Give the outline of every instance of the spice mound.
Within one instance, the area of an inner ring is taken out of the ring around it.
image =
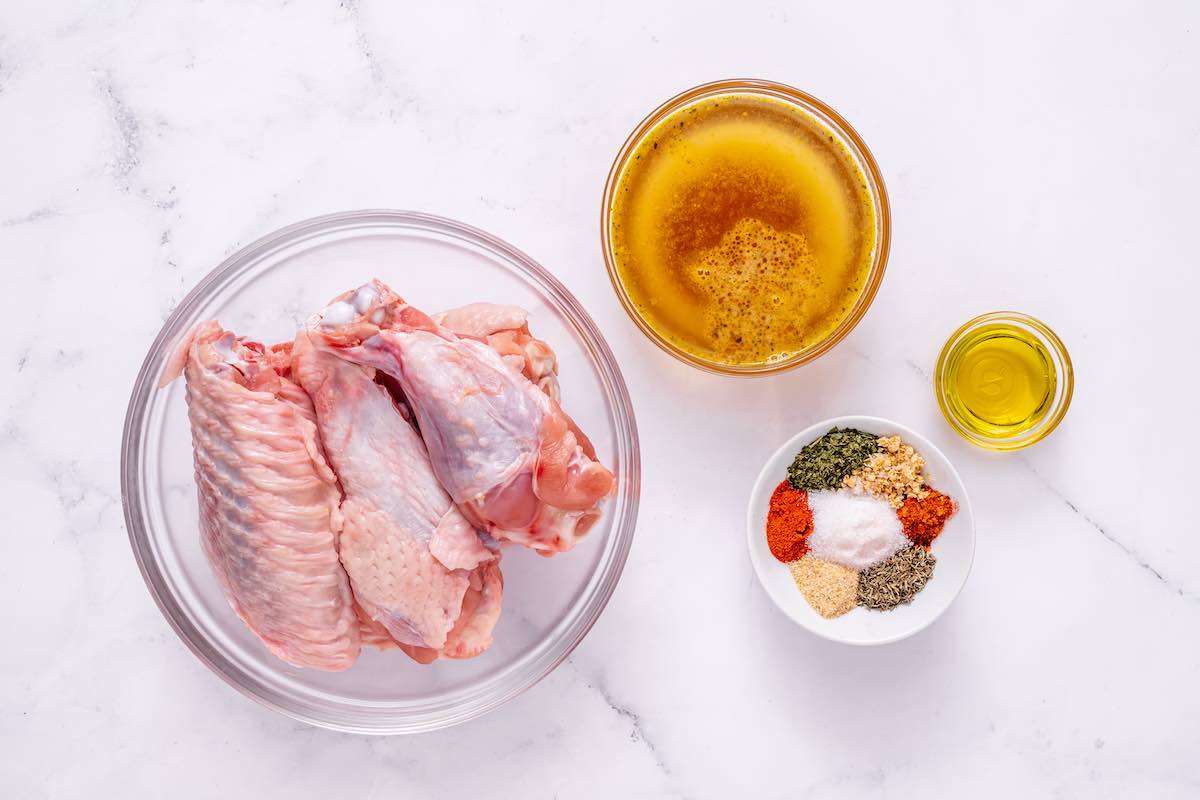
[[[793,489],[787,481],[783,481],[775,489],[770,500],[767,528],[767,538],[768,546],[774,556],[782,562],[796,561],[803,557],[808,549],[806,538],[811,529],[813,515],[809,505],[807,493]]]
[[[858,603],[860,577],[856,570],[809,555],[788,565],[797,586],[811,606],[824,618],[835,618],[853,609]]]
[[[809,490],[836,489],[842,487],[847,476],[859,469],[880,449],[879,438],[859,430],[835,428],[801,449],[788,469],[788,479],[793,488]]]
[[[882,562],[863,571],[859,576],[857,588],[857,602],[865,607],[882,610],[890,610],[901,604],[908,603],[922,590],[932,576],[936,559],[925,547],[911,546],[895,554]]]
[[[924,460],[910,445],[903,442],[898,435],[878,439],[880,451],[869,456],[863,465],[844,478],[844,486],[858,493],[866,493],[884,498],[895,508],[899,508],[907,498],[919,499],[925,497]]]
[[[956,511],[956,505],[950,497],[938,491],[926,488],[925,496],[919,498],[907,498],[897,511],[906,536],[913,542],[919,545],[928,546],[941,532],[946,522]]]
[[[808,547],[816,558],[841,564],[856,570],[862,570],[886,558],[910,544],[903,532],[902,524],[896,513],[886,501],[870,496],[862,496],[842,491],[821,491],[810,494],[814,530],[808,538]]]
[[[825,618],[836,618],[859,606],[884,612],[911,601],[931,580],[936,560],[931,548],[958,507],[953,498],[931,487],[924,457],[898,435],[880,437],[861,430],[835,428],[802,448],[770,498],[765,537],[772,555],[788,566],[796,586],[814,610]]]

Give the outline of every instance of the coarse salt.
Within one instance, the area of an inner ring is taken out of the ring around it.
[[[809,493],[809,503],[813,517],[812,531],[808,538],[809,553],[815,558],[844,565],[860,571],[884,560],[910,544],[903,532],[903,527],[895,511],[887,500],[871,495],[860,495],[845,491],[814,491]]]

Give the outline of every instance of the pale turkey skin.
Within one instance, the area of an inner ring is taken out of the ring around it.
[[[334,475],[322,455],[312,406],[306,394],[287,377],[288,348],[268,349],[223,330],[217,322],[205,322],[194,328],[169,364],[163,384],[184,373],[193,442],[202,548],[232,609],[275,655],[293,665],[331,671],[347,670],[360,654],[361,636],[348,580],[337,555],[340,496]]]
[[[514,335],[522,329],[529,336],[523,319],[508,308],[479,304],[444,313],[441,317],[464,332],[462,336],[410,305],[377,280],[337,297],[308,327],[347,360],[378,369],[396,380],[414,414],[436,475],[467,518],[496,539],[529,547],[546,556],[570,549],[600,517],[599,502],[614,490],[614,476],[596,459],[592,445],[556,402],[557,388],[542,390],[524,374],[531,357],[523,347],[532,341]],[[514,331],[513,344],[522,346],[521,354],[503,354],[488,343],[489,336],[501,330]],[[539,376],[554,375],[554,369],[535,353]]]
[[[521,373],[557,402],[561,403],[558,375],[557,357],[549,345],[531,334],[528,324],[528,312],[516,306],[480,302],[466,305],[433,315],[435,322],[460,336],[480,339],[487,342],[509,366]]]
[[[502,585],[498,554],[487,546],[436,480],[422,439],[403,416],[387,389],[375,382],[373,369],[349,362],[326,349],[320,332],[301,330],[293,350],[292,371],[312,399],[326,454],[339,478],[343,492],[340,556],[368,629],[380,626],[413,658],[424,663],[440,657],[469,659],[488,648],[501,607]]]

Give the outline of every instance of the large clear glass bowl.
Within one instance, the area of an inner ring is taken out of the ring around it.
[[[616,361],[590,316],[554,276],[520,251],[483,232],[445,218],[400,211],[358,211],[321,217],[283,228],[240,250],[210,273],[174,311],[151,346],[132,392],[122,443],[122,493],[130,542],[146,583],[170,624],[193,652],[229,684],[267,706],[313,725],[362,733],[389,734],[434,730],[480,716],[529,688],[567,657],[597,620],[619,580],[634,534],[640,483],[638,439],[629,397]],[[235,332],[266,342],[289,340],[300,323],[337,293],[377,276],[416,305],[430,312],[478,300],[521,305],[531,312],[531,329],[558,350],[563,404],[594,442],[600,459],[617,474],[617,491],[606,502],[602,519],[573,551],[545,559],[521,548],[506,548],[502,564],[505,580],[504,609],[492,647],[477,659],[418,665],[400,653],[365,650],[354,668],[340,674],[296,668],[272,656],[231,611],[200,549],[190,435],[181,380],[158,390],[163,364],[184,333],[200,320],[215,318]]]

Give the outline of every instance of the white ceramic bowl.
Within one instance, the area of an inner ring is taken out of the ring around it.
[[[961,478],[944,454],[925,438],[906,426],[881,418],[865,416],[844,416],[822,421],[800,432],[783,444],[766,462],[753,487],[747,514],[747,533],[750,558],[761,585],[778,607],[797,624],[822,637],[847,644],[870,645],[892,643],[919,632],[940,617],[958,595],[965,583],[973,562],[975,546],[975,530],[971,505]],[[800,449],[835,427],[859,429],[880,436],[898,434],[925,458],[927,477],[931,486],[953,498],[958,504],[958,510],[931,546],[937,561],[932,578],[912,602],[884,612],[858,607],[844,615],[833,619],[823,618],[810,606],[795,584],[789,569],[772,555],[766,543],[765,526],[770,497],[776,486],[787,477],[787,469]]]

